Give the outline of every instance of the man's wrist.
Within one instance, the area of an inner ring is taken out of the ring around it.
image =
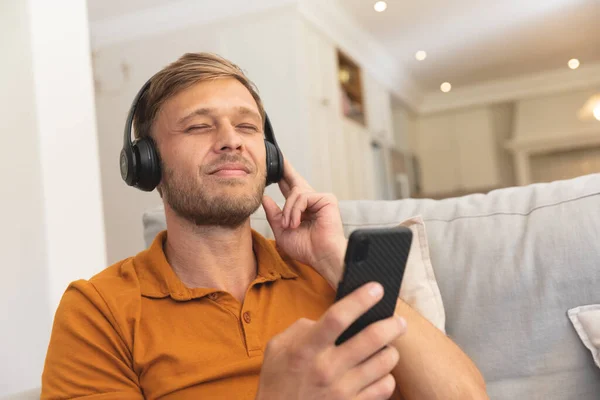
[[[346,238],[341,238],[334,252],[328,257],[318,263],[318,270],[322,272],[323,278],[329,283],[332,288],[337,289],[338,284],[342,277],[344,268],[344,258],[348,242]]]

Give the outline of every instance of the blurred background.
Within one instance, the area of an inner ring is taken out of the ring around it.
[[[4,142],[0,155],[3,174],[2,196],[5,226],[1,239],[5,256],[2,294],[0,396],[38,386],[54,311],[68,282],[95,274],[106,266],[143,249],[142,212],[161,204],[158,194],[137,191],[123,184],[117,167],[125,118],[134,95],[151,75],[186,52],[213,51],[237,63],[257,85],[284,154],[318,191],[334,192],[340,200],[359,199],[446,198],[600,172],[600,0],[423,0],[419,1],[321,0],[86,0],[0,0],[0,47],[3,57],[0,78],[0,105]],[[267,192],[282,201],[275,186]]]

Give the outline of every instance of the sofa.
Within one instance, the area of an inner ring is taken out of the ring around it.
[[[474,361],[484,375],[490,398],[496,400],[534,399],[555,400],[596,400],[600,398],[600,370],[581,341],[567,315],[568,310],[580,306],[600,303],[600,173],[569,180],[496,190],[490,193],[443,200],[411,199],[392,201],[341,201],[340,207],[346,235],[358,228],[393,226],[415,216],[421,216],[425,223],[430,256],[443,302],[446,318],[445,331]],[[143,218],[145,242],[149,244],[157,232],[165,228],[163,208],[146,211]],[[272,235],[263,211],[259,209],[252,217],[252,227],[268,237]]]
[[[600,398],[600,370],[578,336],[567,314],[567,310],[583,305],[600,304],[600,173],[569,180],[496,190],[488,193],[443,200],[411,199],[392,201],[341,201],[340,207],[346,235],[358,228],[393,226],[419,214],[425,223],[431,260],[442,297],[446,318],[445,331],[474,361],[483,373],[491,399],[596,400]],[[148,245],[157,232],[165,228],[163,209],[147,211],[143,217],[145,240]],[[252,227],[269,238],[272,234],[263,211],[259,209],[252,217]]]

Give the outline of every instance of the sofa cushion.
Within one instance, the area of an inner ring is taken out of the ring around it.
[[[591,353],[596,365],[600,368],[600,304],[592,304],[573,308],[568,311],[569,317],[583,344]]]
[[[392,226],[414,215],[422,215],[426,225],[431,259],[444,303],[447,333],[477,364],[486,379],[491,399],[597,399],[600,392],[600,372],[570,324],[566,311],[579,305],[600,303],[600,245],[600,173],[565,181],[496,190],[486,195],[474,195],[440,201],[413,199],[394,201],[346,201],[339,204],[347,235],[356,228]],[[146,238],[155,234],[157,223],[151,212],[144,217]]]

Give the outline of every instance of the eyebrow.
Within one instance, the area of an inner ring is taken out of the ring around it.
[[[213,116],[217,113],[215,108],[199,108],[194,110],[178,120],[177,123],[179,125],[183,125],[188,121],[195,116]],[[258,121],[262,121],[262,117],[255,111],[247,107],[242,106],[234,107],[234,111],[239,115],[250,115]]]

